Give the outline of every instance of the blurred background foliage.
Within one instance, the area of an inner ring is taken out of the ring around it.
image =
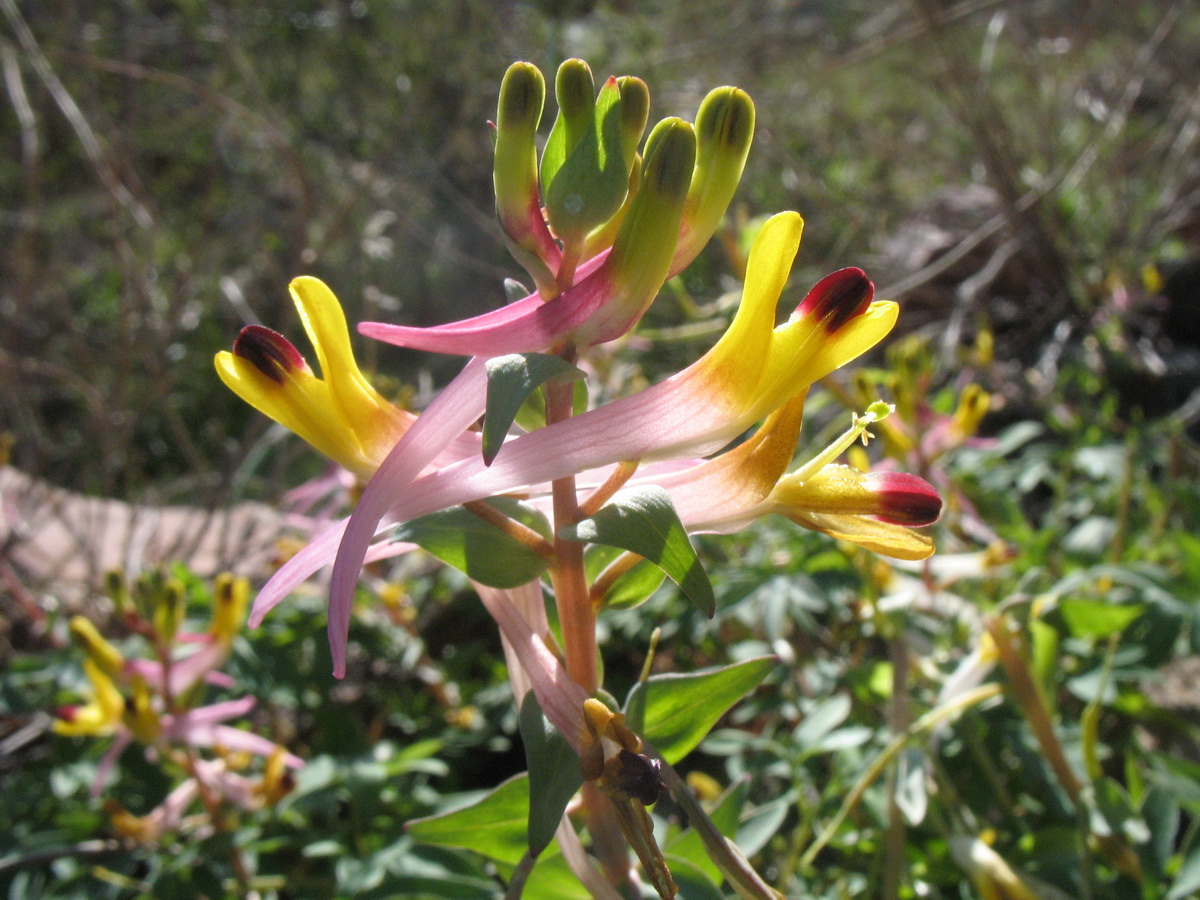
[[[1050,886],[1034,896],[1186,899],[1200,888],[1200,759],[1196,683],[1200,499],[1194,431],[1200,400],[1200,13],[1193,2],[1069,0],[565,2],[27,2],[0,0],[4,101],[0,106],[0,424],[13,466],[65,488],[109,497],[222,506],[244,498],[274,499],[321,464],[216,383],[211,360],[247,322],[261,321],[305,345],[285,288],[295,274],[317,274],[339,293],[349,317],[432,325],[502,304],[504,276],[517,276],[493,222],[489,131],[500,75],[517,58],[552,72],[565,57],[585,57],[597,75],[636,73],[651,87],[652,116],[692,115],[707,89],[726,82],[747,89],[759,107],[756,142],[725,233],[656,302],[641,333],[669,343],[647,360],[636,337],[596,363],[599,388],[624,390],[697,356],[724,324],[754,218],[793,207],[809,220],[790,295],[837,267],[860,264],[903,309],[893,348],[863,380],[893,401],[913,435],[954,414],[964,385],[974,380],[993,395],[981,432],[996,443],[953,447],[937,459],[891,447],[904,466],[938,476],[949,510],[937,538],[945,554],[997,547],[964,578],[893,570],[789,527],[770,524],[730,541],[702,540],[720,600],[716,622],[702,621],[666,588],[644,606],[602,619],[609,684],[619,696],[637,678],[653,626],[664,627],[656,666],[677,672],[774,651],[788,667],[731,715],[686,765],[723,786],[742,783],[739,839],[787,896],[988,897],[954,862],[952,835],[985,834],[1011,863]],[[261,703],[252,723],[310,761],[284,804],[195,840],[185,835],[151,849],[116,841],[101,803],[86,796],[99,750],[47,734],[42,712],[77,696],[81,678],[52,587],[30,597],[5,564],[0,786],[16,802],[0,852],[0,882],[12,897],[240,896],[492,897],[497,880],[488,858],[415,844],[402,827],[524,767],[495,631],[461,578],[412,559],[366,584],[346,683],[329,679],[319,590],[279,609],[260,630],[238,638],[228,672]],[[877,780],[839,826],[830,826],[861,774],[918,712],[932,708],[950,672],[982,643],[982,617],[998,610],[1019,627],[1038,686],[1092,794],[1077,804],[1057,784],[1019,702],[974,711],[906,765],[928,778]],[[360,355],[389,392],[420,406],[456,364],[360,342]],[[112,794],[128,809],[147,812],[177,776],[128,752]],[[812,401],[812,444],[863,385],[843,382]],[[1106,827],[1137,848],[1141,881],[1096,848]],[[94,595],[82,603],[118,639],[127,637]],[[803,856],[818,834],[828,840],[816,867]]]

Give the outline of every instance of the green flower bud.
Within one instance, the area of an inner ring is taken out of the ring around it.
[[[541,72],[531,64],[517,61],[507,70],[501,87],[494,138],[494,182],[497,216],[512,254],[531,275],[546,300],[556,295],[553,271],[558,265],[559,251],[545,224],[541,210],[538,185],[536,138],[545,100],[545,83]]]
[[[696,119],[697,157],[673,268],[676,272],[686,266],[700,251],[715,231],[739,183],[753,138],[755,111],[753,100],[743,91],[734,87],[723,87],[712,90],[701,103]]]
[[[650,100],[648,88],[643,80],[632,76],[624,76],[616,79],[621,99],[621,136],[622,146],[625,156],[625,165],[627,170],[632,169],[637,153],[637,149],[647,124]]]
[[[561,64],[556,76],[555,90],[559,111],[542,156],[540,174],[543,193],[554,180],[559,169],[593,123],[595,100],[594,84],[591,71],[586,62],[578,59],[568,59]]]
[[[692,125],[678,118],[668,118],[658,123],[647,140],[639,188],[613,244],[611,259],[616,277],[636,296],[646,291],[655,293],[666,279],[673,258],[681,220],[696,159],[696,138]]]
[[[165,582],[158,596],[153,619],[155,630],[163,643],[169,645],[173,642],[182,622],[186,605],[186,593],[183,583],[174,577]]]

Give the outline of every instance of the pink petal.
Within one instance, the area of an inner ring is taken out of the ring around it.
[[[591,273],[559,296],[545,303],[536,293],[506,306],[466,320],[427,328],[406,327],[376,322],[362,322],[357,329],[361,334],[395,345],[444,354],[491,357],[505,354],[541,351],[553,346],[582,325],[611,298],[613,291],[612,278],[607,269],[600,268],[598,256],[596,267]]]
[[[345,671],[345,651],[354,589],[369,545],[387,508],[438,453],[479,418],[484,410],[486,378],[485,360],[476,356],[435,399],[390,452],[365,489],[353,514],[347,522],[333,571],[328,626],[335,676],[343,678]],[[334,555],[328,547],[320,554],[313,554],[306,562],[318,561],[322,564]],[[481,456],[468,462],[482,463]]]
[[[542,711],[577,753],[582,752],[584,736],[587,732],[583,714],[583,704],[590,696],[582,687],[572,680],[564,668],[503,591],[493,592],[481,592],[481,596],[489,612],[497,623],[530,681]]]

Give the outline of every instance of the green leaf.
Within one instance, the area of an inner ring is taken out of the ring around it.
[[[847,694],[835,694],[813,708],[792,733],[792,742],[798,752],[799,758],[804,759],[824,751],[824,742],[827,736],[845,721],[851,710],[851,700]]]
[[[560,733],[545,718],[534,693],[530,690],[521,705],[519,722],[529,773],[529,800],[528,845],[531,854],[536,857],[550,844],[568,803],[582,785],[578,757]]]
[[[677,900],[723,900],[726,896],[710,878],[708,874],[692,863],[687,861],[670,859],[670,868],[675,882],[678,888]],[[718,883],[724,878],[717,878]]]
[[[582,371],[558,357],[544,354],[529,353],[508,355],[489,359],[486,364],[487,380],[485,413],[482,438],[484,463],[490,465],[500,450],[510,427],[524,403],[536,389],[546,382],[556,378],[581,379],[585,377]]]
[[[1187,898],[1194,897],[1196,892],[1200,890],[1200,848],[1195,848],[1180,867],[1176,879],[1167,895],[1167,900],[1183,900]]]
[[[513,588],[537,578],[547,567],[547,560],[524,544],[460,506],[416,519],[398,526],[394,532],[395,540],[414,542],[445,563],[463,572],[476,581],[496,588]],[[548,523],[539,512],[510,498],[494,498],[488,501],[501,512],[529,527],[546,537],[550,534]]]
[[[678,875],[673,861],[680,860],[688,862],[706,875],[717,886],[725,879],[720,868],[712,861],[698,832],[693,828],[689,828],[664,847],[665,854],[672,862],[672,871]],[[724,836],[732,839],[736,834],[742,809],[747,799],[749,778],[742,778],[722,793],[709,812],[710,820]]]
[[[658,588],[665,577],[664,571],[647,559],[636,564],[613,583],[600,601],[605,609],[627,609],[634,608],[645,602]],[[603,545],[594,545],[585,553],[585,566],[589,583],[593,583],[598,575],[622,554],[622,549]]]
[[[510,778],[475,803],[450,812],[410,821],[406,829],[415,840],[439,846],[467,849],[503,863],[515,865],[523,858],[528,849],[527,828],[529,813],[528,773],[521,773]]]
[[[745,855],[752,856],[760,850],[779,832],[792,808],[792,801],[785,796],[759,807],[749,814],[744,816],[737,833],[735,842]]]
[[[1078,638],[1103,639],[1122,631],[1145,611],[1145,607],[1140,604],[1115,605],[1101,600],[1067,598],[1059,601],[1059,608],[1072,635]]]
[[[711,584],[666,492],[659,487],[650,486],[619,492],[612,501],[593,516],[582,520],[575,525],[561,528],[558,536],[570,540],[583,541],[617,547],[639,554],[661,568],[699,609],[711,618],[715,612],[715,600]]]
[[[637,684],[628,696],[624,710],[630,727],[653,745],[668,763],[675,764],[695,747],[729,708],[760,685],[778,664],[778,657],[765,655],[725,667],[709,669],[693,673],[658,675]]]
[[[578,880],[561,854],[539,859],[527,881],[522,895],[526,898],[555,898],[555,900],[591,900],[592,895]]]

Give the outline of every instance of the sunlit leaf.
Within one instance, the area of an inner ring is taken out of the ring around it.
[[[630,727],[649,741],[669,764],[678,762],[700,742],[728,709],[760,685],[778,664],[778,657],[766,656],[748,660],[725,667],[684,674],[671,674],[654,676],[634,687],[626,701],[625,711]]]
[[[1146,610],[1142,604],[1115,605],[1106,601],[1080,598],[1065,598],[1060,600],[1058,606],[1070,632],[1077,638],[1104,639],[1125,629]]]
[[[528,773],[521,773],[510,778],[485,796],[468,806],[450,812],[411,821],[407,827],[409,834],[418,841],[439,846],[467,849],[501,862],[515,865],[523,858],[528,849],[527,831],[529,808]]]
[[[659,566],[681,589],[688,598],[710,618],[715,612],[715,600],[711,584],[666,492],[660,488],[651,486],[619,492],[612,501],[593,516],[582,520],[574,526],[560,529],[559,535],[565,539],[609,545],[639,554]]]

